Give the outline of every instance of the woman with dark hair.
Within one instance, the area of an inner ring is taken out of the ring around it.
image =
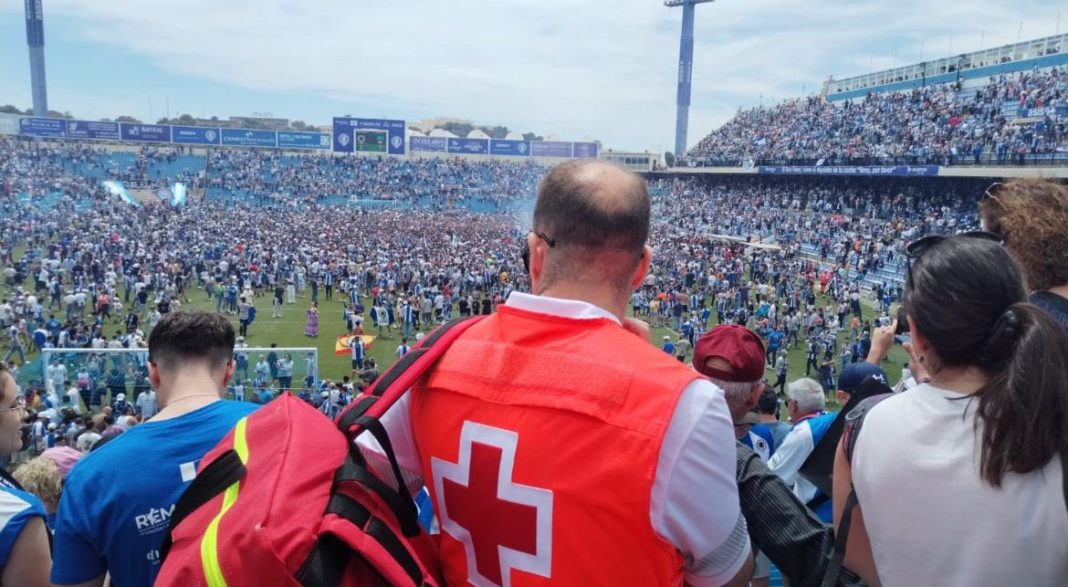
[[[929,237],[908,245],[910,265],[903,298],[918,368],[929,374],[918,386],[872,406],[855,441],[850,465],[840,447],[835,469],[835,523],[840,524],[846,497],[853,485],[858,502],[851,521],[845,564],[873,585],[1068,586],[1068,510],[1065,503],[1062,457],[1068,445],[1068,338],[1046,312],[1028,302],[1021,273],[995,235],[979,233],[952,237]]]

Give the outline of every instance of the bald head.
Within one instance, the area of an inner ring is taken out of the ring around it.
[[[552,168],[541,183],[534,213],[534,229],[549,247],[545,252],[545,264],[540,283],[545,286],[561,281],[590,285],[607,284],[620,291],[627,290],[642,260],[649,231],[650,200],[645,183],[639,176],[616,166],[599,161],[579,160],[560,164]]]
[[[534,228],[554,241],[556,247],[587,249],[591,251],[618,251],[640,255],[648,237],[650,210],[650,199],[644,182],[639,176],[614,165],[592,160],[577,160],[560,164],[552,168],[541,183],[534,213]]]

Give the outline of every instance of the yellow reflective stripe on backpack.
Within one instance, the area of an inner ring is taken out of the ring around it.
[[[201,541],[201,557],[205,581],[209,587],[228,587],[219,563],[218,542],[218,528],[222,518],[238,499],[240,485],[239,481],[229,486],[223,494],[223,501],[219,512],[210,523]],[[247,416],[238,421],[234,431],[234,448],[242,463],[247,463],[248,457],[248,449],[246,437],[246,430]]]

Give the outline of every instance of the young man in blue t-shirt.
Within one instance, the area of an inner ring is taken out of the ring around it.
[[[161,409],[150,422],[136,426],[81,460],[68,475],[57,514],[52,582],[58,585],[102,586],[106,574],[110,574],[112,586],[151,585],[160,569],[159,547],[166,534],[175,503],[195,476],[200,459],[223,438],[236,423],[256,409],[255,404],[220,400],[234,371],[233,352],[235,333],[228,320],[220,314],[180,312],[167,314],[152,331],[149,338],[149,376]]]

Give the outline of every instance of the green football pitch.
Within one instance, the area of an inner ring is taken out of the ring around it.
[[[295,304],[284,304],[281,318],[272,318],[272,298],[267,295],[255,299],[256,319],[249,329],[246,341],[250,347],[268,347],[273,343],[280,347],[313,347],[318,349],[319,377],[337,380],[351,373],[350,357],[347,352],[341,355],[335,354],[337,337],[346,336],[342,301],[347,297],[337,296],[332,300],[326,300],[321,289],[319,303],[319,335],[315,338],[304,336],[304,330],[307,312],[310,307],[310,289],[298,297]],[[376,338],[367,354],[374,358],[381,369],[393,363],[397,346],[401,344],[401,332],[395,328],[392,333]],[[806,351],[804,343],[788,351],[789,382],[805,376]],[[882,366],[892,384],[900,378],[901,367],[907,356],[901,348],[895,346]],[[187,292],[190,302],[181,306],[182,310],[195,310],[214,311],[215,306],[202,289],[194,287]],[[650,343],[659,346],[664,335],[677,339],[677,334],[668,328],[653,326]],[[119,325],[115,323],[106,325],[105,333],[110,336]],[[364,320],[367,334],[376,335],[368,320]],[[770,368],[765,374],[771,383],[776,380],[775,374]],[[874,310],[866,303],[864,316],[874,316]],[[817,301],[822,306],[829,302],[831,298],[821,296]],[[31,366],[38,355],[32,354],[26,357]],[[237,316],[228,315],[237,329]],[[835,361],[836,369],[840,366],[836,356]],[[1,291],[6,297],[11,291]],[[841,333],[840,342],[847,335]]]

